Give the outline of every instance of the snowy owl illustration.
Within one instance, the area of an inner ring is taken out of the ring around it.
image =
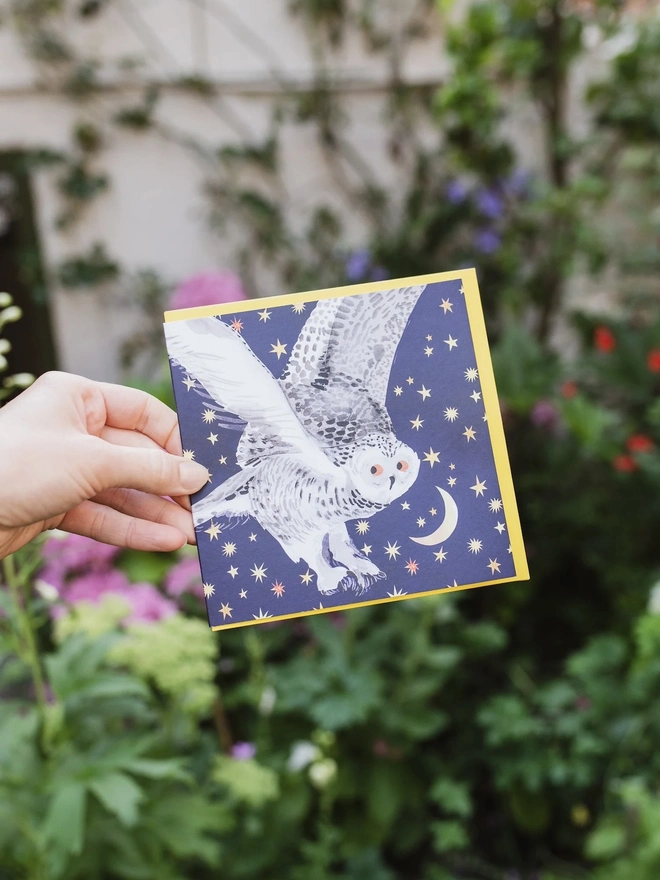
[[[389,378],[398,345],[413,310],[425,285],[318,301],[300,332],[282,378],[276,379],[235,329],[214,316],[165,324],[169,356],[205,389],[221,419],[235,419],[242,433],[237,450],[237,462],[241,470],[194,504],[193,513],[196,526],[214,519],[252,517],[277,540],[292,562],[304,561],[316,574],[318,590],[325,595],[345,588],[361,593],[386,575],[353,544],[346,527],[348,520],[372,518],[411,488],[419,473],[420,461],[414,450],[396,438],[386,405]]]

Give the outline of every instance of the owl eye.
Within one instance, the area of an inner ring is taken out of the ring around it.
[[[409,465],[407,461],[403,460],[398,462],[396,466],[397,470],[405,472],[409,469]]]
[[[372,475],[379,476],[383,473],[383,467],[380,465],[373,465],[370,470]]]

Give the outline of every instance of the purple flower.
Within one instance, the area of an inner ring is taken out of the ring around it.
[[[551,401],[545,400],[538,400],[532,409],[530,416],[532,422],[536,427],[552,429],[557,426],[559,419],[559,414],[557,408]]]
[[[130,613],[122,622],[126,624],[145,623],[152,623],[172,616],[177,613],[178,608],[176,604],[162,595],[153,585],[146,583],[142,584],[128,584],[119,594],[131,607]]]
[[[76,578],[69,583],[60,586],[60,596],[66,603],[74,605],[81,602],[98,603],[108,593],[122,594],[124,590],[130,586],[127,578],[122,572],[115,570],[110,570],[105,572],[91,572]],[[54,617],[61,617],[66,611],[60,604],[52,607],[52,613]]]
[[[119,552],[118,547],[102,543],[89,538],[69,533],[64,539],[54,538],[49,538],[46,542],[43,549],[43,555],[51,572],[59,571],[61,575],[88,570],[100,571],[106,568]]]
[[[468,192],[467,188],[463,182],[457,179],[450,181],[446,188],[446,194],[448,201],[452,204],[459,204],[465,201]]]
[[[347,258],[345,265],[345,272],[348,280],[354,282],[364,279],[368,274],[371,264],[371,256],[368,250],[356,250]]]
[[[506,192],[515,197],[521,198],[528,193],[532,178],[531,172],[521,169],[516,169],[504,182],[503,186]]]
[[[169,306],[172,309],[181,309],[241,301],[247,298],[246,294],[240,279],[235,273],[228,271],[216,271],[199,273],[189,278],[178,286],[172,295]]]
[[[231,753],[232,757],[237,760],[250,760],[256,756],[256,748],[253,743],[245,742],[238,742],[232,746]]]
[[[477,233],[474,239],[474,244],[477,250],[485,254],[491,254],[498,250],[501,245],[501,240],[499,235],[493,230],[482,230]]]
[[[477,192],[475,196],[476,205],[481,214],[490,219],[497,219],[502,216],[504,204],[501,197],[492,189],[482,189]]]
[[[171,568],[165,580],[165,590],[170,597],[178,598],[184,593],[190,593],[196,596],[203,597],[203,589],[199,561],[195,558],[184,558]]]

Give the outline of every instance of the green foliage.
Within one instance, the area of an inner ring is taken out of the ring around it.
[[[109,256],[103,244],[96,242],[91,247],[87,253],[66,260],[61,263],[58,272],[59,281],[63,286],[73,289],[82,289],[96,286],[116,279],[120,273],[119,264]]]

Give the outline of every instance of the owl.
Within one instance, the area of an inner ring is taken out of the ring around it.
[[[388,382],[397,347],[424,286],[321,300],[316,304],[300,332],[283,375],[277,380],[236,330],[218,318],[197,318],[164,325],[170,358],[198,382],[218,413],[218,422],[242,430],[236,456],[240,470],[192,506],[196,527],[213,519],[252,517],[279,542],[292,562],[304,562],[316,575],[317,590],[326,595],[341,589],[362,593],[386,575],[356,547],[348,533],[346,522],[371,518],[413,487],[421,466],[416,452],[396,437],[386,406]]]

